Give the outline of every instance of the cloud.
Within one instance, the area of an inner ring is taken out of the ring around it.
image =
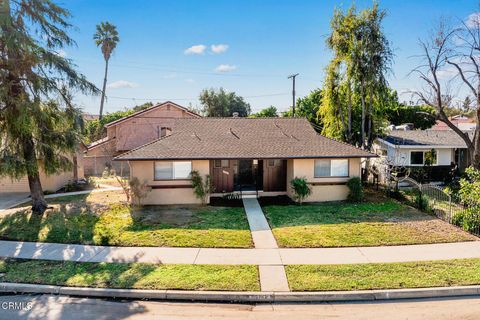
[[[194,45],[188,48],[184,51],[185,54],[190,55],[196,54],[197,55],[203,55],[207,47],[205,45],[201,44],[197,45]]]
[[[476,12],[469,15],[466,20],[466,24],[468,28],[476,28],[480,26],[480,12]]]
[[[238,68],[235,65],[223,64],[220,65],[215,68],[216,73],[217,72],[230,72],[235,70]]]
[[[189,83],[193,83],[196,81],[193,79],[189,78],[184,80],[186,81],[185,82]]]
[[[131,82],[124,80],[119,80],[108,84],[107,87],[108,88],[112,89],[129,88],[134,88],[139,87],[139,84],[132,82]]]
[[[164,75],[163,78],[166,79],[173,79],[177,77],[177,74],[175,73],[171,73]]]
[[[227,51],[229,47],[228,45],[224,44],[219,44],[215,45],[211,45],[211,49],[212,53],[217,54],[223,53]]]

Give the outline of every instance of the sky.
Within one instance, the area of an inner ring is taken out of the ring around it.
[[[73,27],[70,34],[78,45],[64,49],[61,53],[73,61],[79,71],[100,88],[103,82],[104,62],[101,52],[92,39],[97,24],[106,20],[117,26],[120,41],[110,61],[106,95],[105,112],[112,112],[151,101],[155,103],[170,100],[184,106],[200,107],[198,96],[202,89],[222,87],[244,97],[254,112],[274,104],[281,111],[287,110],[291,104],[292,82],[286,76],[299,72],[296,82],[297,97],[306,95],[311,91],[322,86],[324,71],[332,55],[324,43],[329,31],[329,23],[335,8],[348,8],[353,1],[305,0],[181,0],[63,0],[60,4],[71,11]],[[381,8],[386,10],[387,16],[384,21],[384,31],[391,44],[395,56],[392,71],[388,76],[389,84],[400,93],[401,100],[410,100],[410,95],[403,92],[420,87],[419,79],[409,73],[419,62],[414,56],[420,54],[419,39],[424,39],[442,16],[459,22],[478,10],[478,3],[474,0],[379,0]],[[100,98],[76,94],[75,102],[89,113],[98,114]],[[373,1],[357,0],[356,4],[359,9],[371,6]]]

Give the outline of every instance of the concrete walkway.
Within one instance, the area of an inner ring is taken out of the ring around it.
[[[242,198],[245,211],[249,224],[253,241],[256,249],[277,249],[278,246],[267,220],[256,197],[247,197]],[[261,289],[263,291],[290,291],[286,274],[285,269],[283,265],[259,265],[259,274]]]
[[[277,266],[307,264],[352,264],[441,260],[472,258],[480,258],[480,241],[439,244],[395,246],[372,247],[336,248],[302,248],[242,249],[200,248],[148,247],[116,247],[44,243],[9,241],[0,241],[0,257],[55,260],[67,260],[85,262],[116,262],[123,263],[140,262],[174,264],[213,264],[228,265],[249,264],[263,266]]]

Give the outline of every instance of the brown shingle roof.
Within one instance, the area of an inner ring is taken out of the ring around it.
[[[192,118],[190,119],[175,119],[175,131],[169,136],[162,138],[130,151],[115,158],[117,160],[183,159],[233,159],[298,158],[367,157],[374,157],[375,155],[345,143],[336,141],[317,134],[306,119],[295,118]]]

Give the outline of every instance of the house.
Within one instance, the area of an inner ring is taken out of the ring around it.
[[[73,165],[71,170],[66,171],[51,175],[47,175],[42,168],[41,162],[39,162],[39,166],[40,180],[44,191],[54,192],[60,189],[70,181],[78,180],[84,178],[83,161],[83,144],[80,148],[71,158]],[[13,179],[9,177],[0,177],[0,193],[21,192],[29,193],[30,191],[27,175],[17,179]]]
[[[137,112],[125,117],[109,123],[105,125],[106,131],[106,137],[93,142],[87,146],[84,161],[86,175],[101,175],[105,168],[113,165],[118,174],[123,174],[128,173],[128,166],[121,162],[112,163],[112,159],[116,156],[151,141],[169,134],[173,127],[174,119],[181,118],[198,118],[200,116],[177,104],[168,101]]]
[[[214,189],[212,196],[220,196],[237,191],[258,193],[259,196],[287,195],[292,196],[292,191],[288,183],[295,177],[305,177],[312,188],[312,194],[305,201],[326,201],[345,200],[348,194],[346,183],[351,177],[360,176],[361,159],[375,155],[345,143],[333,140],[317,134],[305,118],[234,118],[203,118],[175,119],[172,133],[116,157],[115,161],[128,161],[130,169],[130,176],[146,182],[152,189],[145,200],[144,204],[179,204],[196,203],[200,202],[194,195],[190,179],[190,171],[196,170],[204,177],[210,174]]]
[[[387,165],[399,167],[405,167],[415,171],[419,169],[428,167],[430,177],[426,180],[439,181],[443,181],[449,175],[452,168],[452,164],[455,164],[460,172],[464,170],[467,164],[468,158],[468,152],[465,141],[457,134],[451,130],[393,130],[384,136],[376,139],[373,147],[373,151],[380,156],[382,156]]]
[[[475,120],[470,118],[463,115],[458,115],[454,116],[448,118],[452,123],[453,124],[461,130],[463,131],[467,131],[474,130],[476,126],[476,124]],[[446,123],[443,122],[438,120],[435,125],[430,129],[432,130],[451,130]]]

